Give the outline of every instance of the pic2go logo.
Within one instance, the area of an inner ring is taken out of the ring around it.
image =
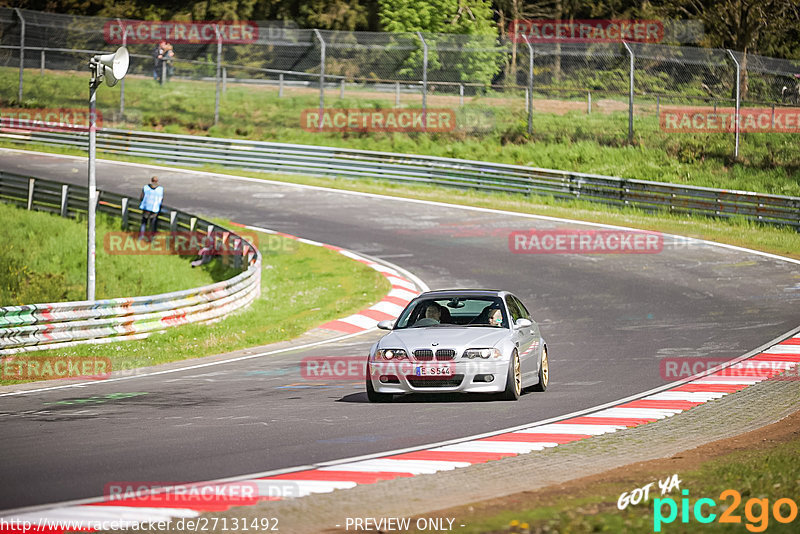
[[[654,516],[653,520],[654,532],[662,532],[662,524],[671,524],[676,520],[679,512],[681,516],[681,523],[686,524],[690,522],[690,511],[695,521],[705,524],[711,523],[717,519],[717,514],[711,511],[718,505],[712,498],[700,498],[691,506],[688,498],[689,490],[683,489],[680,507],[676,501],[670,497],[654,499]],[[751,498],[744,504],[744,514],[747,521],[745,525],[746,529],[751,532],[764,532],[769,526],[770,513],[777,522],[787,524],[795,520],[798,515],[798,507],[796,502],[788,498],[782,498],[775,500],[770,509],[770,500],[766,498]],[[730,498],[732,502],[719,516],[718,523],[725,523],[742,524],[742,519],[737,510],[742,501],[741,495],[737,490],[729,489],[720,493],[719,497],[720,501],[726,501]],[[665,506],[669,510],[665,516]]]

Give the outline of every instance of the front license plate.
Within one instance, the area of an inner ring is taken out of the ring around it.
[[[452,376],[452,371],[451,367],[447,366],[417,366],[415,372],[416,376]]]

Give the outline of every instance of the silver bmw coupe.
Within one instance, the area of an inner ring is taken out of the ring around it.
[[[547,388],[549,377],[547,347],[537,324],[521,301],[510,292],[498,290],[454,289],[427,292],[419,295],[407,305],[396,321],[381,321],[377,327],[391,331],[371,347],[367,368],[366,387],[370,402],[389,402],[395,394],[419,392],[434,393],[468,392],[473,393],[499,393],[507,400],[517,400],[526,387],[541,392]]]

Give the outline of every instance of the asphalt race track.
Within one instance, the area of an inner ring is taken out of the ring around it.
[[[443,398],[408,397],[389,405],[368,404],[362,381],[308,382],[299,375],[299,362],[307,356],[363,356],[380,333],[370,333],[331,345],[200,369],[84,387],[0,397],[0,451],[0,510],[100,496],[106,484],[119,481],[184,482],[263,472],[447,440],[558,416],[635,394],[666,383],[659,372],[662,357],[701,356],[734,358],[800,325],[800,266],[741,251],[700,244],[675,246],[669,237],[658,254],[515,254],[509,251],[508,234],[513,230],[583,227],[576,224],[255,181],[243,181],[98,161],[98,187],[135,196],[154,173],[167,190],[165,204],[202,215],[223,217],[328,243],[387,260],[413,272],[433,288],[460,287],[506,288],[518,294],[540,323],[549,347],[552,382],[547,393],[528,393],[515,403],[460,396]],[[86,161],[0,150],[0,170],[86,185]],[[68,402],[91,397],[102,401]]]

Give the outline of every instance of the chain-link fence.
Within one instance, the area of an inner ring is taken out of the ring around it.
[[[407,108],[455,110],[456,128],[469,135],[490,129],[519,134],[587,127],[586,137],[599,136],[613,143],[647,143],[647,131],[663,126],[665,111],[698,108],[715,110],[746,108],[780,108],[800,105],[800,61],[781,60],[725,50],[643,43],[546,43],[451,34],[347,32],[299,29],[287,23],[257,22],[258,32],[252,42],[233,44],[221,41],[174,43],[174,57],[162,63],[154,60],[154,43],[126,43],[132,57],[128,80],[147,77],[161,83],[178,80],[193,81],[214,97],[214,106],[196,121],[196,130],[243,119],[291,128],[303,127],[296,108]],[[108,44],[108,24],[124,28],[136,21],[75,16],[2,8],[0,12],[0,68],[3,72],[0,99],[3,107],[41,107],[42,100],[26,101],[26,91],[38,84],[33,77],[54,75],[56,71],[86,71],[89,55],[113,50],[117,45]],[[106,125],[169,124],[169,117],[151,117],[131,99],[126,100],[123,82],[119,109],[102,109]],[[226,94],[233,86],[265,91],[278,98],[292,97],[292,103],[253,110],[243,103],[226,105]],[[579,120],[580,115],[610,117],[608,121]],[[738,153],[738,135],[731,134],[731,153]],[[82,95],[76,95],[73,105],[81,103]]]

